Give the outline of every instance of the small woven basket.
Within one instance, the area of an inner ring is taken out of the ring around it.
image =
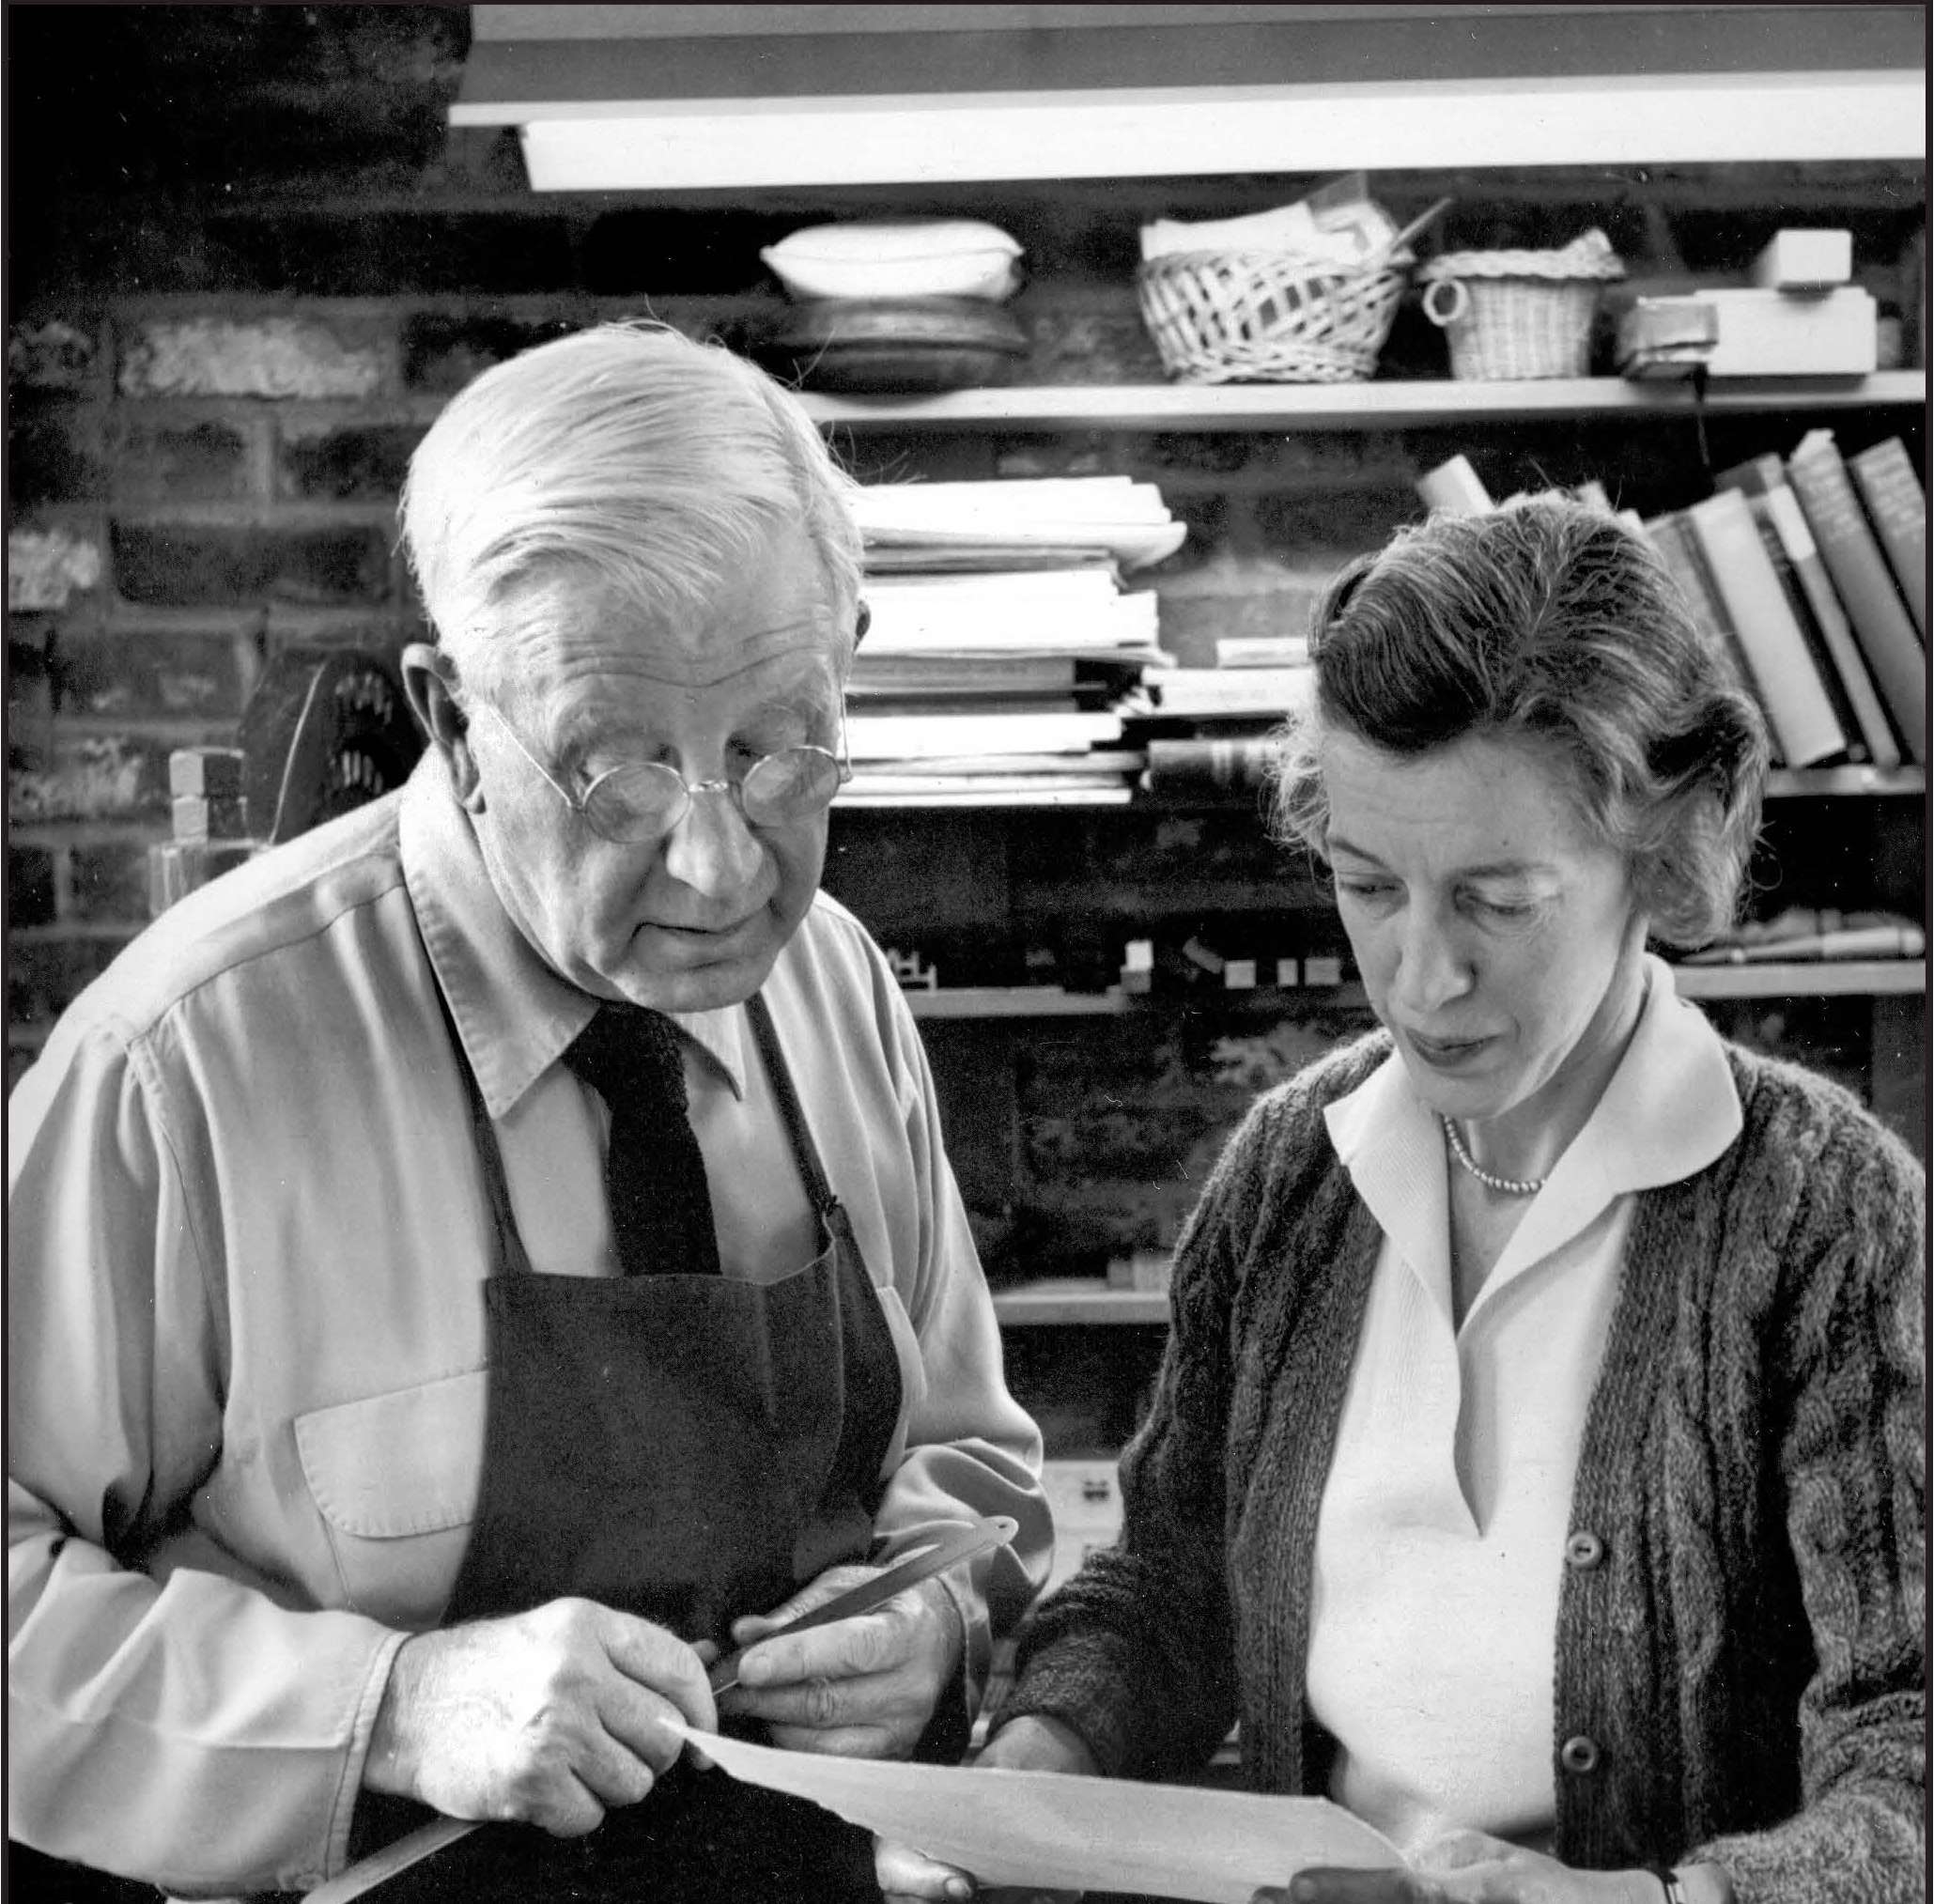
[[[1385,266],[1360,271],[1285,254],[1260,252],[1172,253],[1142,263],[1137,279],[1141,313],[1169,376],[1192,381],[1344,382],[1369,379],[1392,324],[1406,280],[1402,271]]]
[[[1582,377],[1588,371],[1592,326],[1602,283],[1623,276],[1623,267],[1601,233],[1593,229],[1564,250],[1450,253],[1431,260],[1421,271],[1424,315],[1447,332],[1452,377],[1457,379],[1505,380]]]

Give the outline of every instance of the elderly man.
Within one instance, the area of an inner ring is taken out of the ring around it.
[[[490,1834],[461,1881],[470,1895],[638,1895],[654,1876],[778,1891],[871,1881],[864,1843],[805,1806],[776,1820],[686,1760],[675,1723],[762,1722],[793,1748],[891,1757],[960,1730],[998,1633],[1018,1618],[1046,1569],[1038,1432],[1004,1389],[998,1331],[948,1163],[920,1040],[885,961],[854,918],[816,890],[843,759],[842,682],[864,618],[846,486],[800,408],[750,365],[654,327],[601,326],[488,371],[450,404],[415,454],[402,506],[406,544],[439,641],[404,658],[412,702],[433,743],[407,788],[221,879],[160,919],[66,1014],[9,1104],[9,1834],[43,1852],[190,1895],[310,1888],[430,1809],[540,1828]],[[756,1647],[715,1708],[707,1661],[946,1528],[997,1511],[1022,1523],[1018,1540],[861,1616]]]

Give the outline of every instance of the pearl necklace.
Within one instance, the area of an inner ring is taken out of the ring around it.
[[[1478,1166],[1466,1151],[1451,1119],[1439,1115],[1452,1154],[1462,1169],[1486,1186],[1500,1193],[1522,1197],[1535,1196],[1548,1181],[1547,1177],[1521,1180],[1493,1175]]]

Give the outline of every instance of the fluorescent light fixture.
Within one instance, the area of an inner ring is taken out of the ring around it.
[[[452,124],[517,127],[536,191],[651,191],[1412,169],[1926,159],[1928,105],[1918,8],[1574,6],[930,8],[951,30],[856,30],[855,23],[905,13],[895,8],[712,8],[718,30],[694,38],[688,8],[477,7],[478,38]],[[1055,15],[1054,25],[963,30],[976,13]],[[775,13],[798,17],[778,30],[754,23]],[[1151,23],[1122,25],[1124,10]]]
[[[1824,75],[1697,76],[1127,91],[1121,92],[633,101],[538,112],[534,102],[519,128],[531,183],[536,191],[628,190],[1260,173],[1433,167],[1911,159],[1926,149],[1926,88],[1919,75],[1864,72]]]

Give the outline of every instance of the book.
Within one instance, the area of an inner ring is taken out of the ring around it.
[[[1776,232],[1754,259],[1749,274],[1755,286],[1786,291],[1817,291],[1850,282],[1852,271],[1852,236],[1848,228],[1784,228]]]
[[[1901,751],[1846,612],[1822,559],[1798,499],[1787,479],[1786,466],[1777,455],[1767,453],[1718,472],[1716,484],[1745,492],[1780,538],[1795,579],[1812,614],[1814,627],[1836,674],[1871,764],[1884,768],[1900,765]]]
[[[1136,711],[1160,717],[1210,718],[1231,715],[1248,719],[1276,719],[1307,701],[1314,692],[1314,672],[1306,667],[1224,669],[1168,668],[1147,677],[1140,694],[1130,704]]]
[[[1235,636],[1216,638],[1215,642],[1215,665],[1219,668],[1276,668],[1307,665],[1310,658],[1307,638],[1293,636]]]
[[[1839,674],[1823,640],[1780,534],[1772,520],[1764,496],[1747,496],[1746,501],[1761,542],[1794,620],[1811,652],[1817,673],[1848,743],[1848,760],[1866,764],[1872,756]]]
[[[1747,669],[1704,556],[1682,510],[1646,519],[1640,525],[1681,591],[1695,627],[1704,634],[1714,657],[1729,684],[1757,701]],[[1783,764],[1778,736],[1768,728],[1773,763]]]
[[[1926,656],[1857,497],[1831,429],[1809,430],[1787,459],[1787,476],[1908,757],[1920,764],[1927,760]]]
[[[1120,742],[1123,727],[1120,714],[1079,712],[1057,714],[950,714],[921,716],[850,714],[844,725],[848,749],[855,761],[918,759],[940,754],[985,757],[1015,752],[1082,753],[1095,746]]]
[[[847,695],[854,699],[906,694],[928,696],[1072,692],[1077,680],[1076,662],[1069,656],[1023,654],[996,657],[961,657],[894,654],[872,656],[863,648],[855,658],[847,683]]]
[[[1494,505],[1482,481],[1465,456],[1458,454],[1416,478],[1415,488],[1429,508],[1461,514],[1482,514]]]
[[[1788,766],[1802,767],[1846,755],[1849,744],[1764,549],[1745,498],[1734,489],[1723,489],[1687,510],[1687,519],[1704,552],[1718,595],[1747,664],[1749,675]]]
[[[1153,795],[1179,797],[1260,792],[1266,784],[1278,750],[1269,735],[1168,739],[1152,738],[1147,745],[1147,766],[1140,782],[1142,789]]]
[[[1903,599],[1924,642],[1927,633],[1926,499],[1919,478],[1901,440],[1894,436],[1846,459],[1880,545],[1887,557]]]

